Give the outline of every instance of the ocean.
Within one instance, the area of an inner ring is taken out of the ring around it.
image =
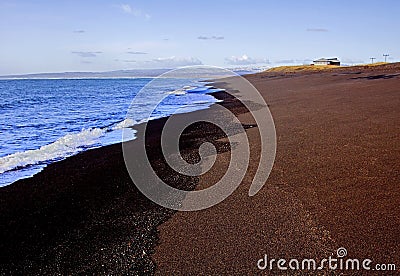
[[[0,80],[0,186],[8,185],[19,179],[29,177],[39,172],[47,165],[89,149],[121,142],[122,138],[122,129],[148,120],[168,116],[181,110],[188,112],[207,108],[218,100],[206,93],[215,90],[199,79],[186,79],[168,78],[154,86],[149,84],[153,78],[125,78],[123,79],[24,79]],[[135,103],[136,106],[130,106],[134,96],[144,87],[146,87],[146,96]],[[151,101],[156,93],[166,97],[160,104]],[[156,107],[149,118],[145,118],[140,111]],[[136,111],[134,119],[125,120],[128,109]],[[135,134],[132,129],[130,139],[135,139]]]

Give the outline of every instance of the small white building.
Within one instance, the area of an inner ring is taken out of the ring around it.
[[[335,65],[340,66],[340,60],[339,62],[338,58],[327,58],[329,59],[323,58],[319,58],[321,59],[314,60],[313,63],[315,65]]]

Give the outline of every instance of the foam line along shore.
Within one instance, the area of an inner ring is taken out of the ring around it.
[[[49,164],[63,159],[89,149],[120,142],[122,135],[122,130],[145,121],[167,116],[185,107],[185,112],[204,109],[217,101],[207,93],[214,91],[208,86],[195,79],[165,80],[163,87],[151,87],[152,78],[136,78],[134,79],[52,79],[30,80],[0,80],[0,90],[5,99],[0,108],[0,117],[4,118],[5,123],[1,127],[0,186],[8,185],[19,179],[32,176]],[[144,99],[137,108],[134,118],[125,118],[130,103],[137,93],[146,86],[150,96]],[[159,104],[149,118],[142,118],[141,110],[152,107],[151,93],[161,94],[166,96],[165,100]],[[136,134],[132,131],[129,138],[134,139]]]

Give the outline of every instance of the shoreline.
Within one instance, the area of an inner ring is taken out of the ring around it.
[[[332,72],[282,74],[261,73],[245,76],[261,93],[269,105],[277,127],[278,153],[272,173],[261,193],[251,198],[245,195],[258,159],[254,155],[249,173],[232,197],[209,209],[197,212],[176,212],[157,206],[142,195],[131,182],[126,171],[120,143],[87,151],[52,164],[36,175],[0,189],[0,219],[5,222],[0,229],[1,273],[55,274],[94,273],[99,274],[132,273],[205,273],[209,272],[258,273],[254,264],[264,253],[316,257],[330,253],[340,246],[345,246],[353,257],[371,257],[377,261],[400,262],[395,253],[400,249],[400,242],[396,234],[399,230],[400,196],[398,184],[399,130],[395,123],[399,111],[398,83],[399,63],[388,69],[344,70],[339,74]],[[167,118],[147,122],[149,140],[147,144],[157,171],[166,182],[184,189],[198,189],[213,183],[218,174],[199,177],[185,177],[172,172],[163,162],[159,146],[160,131]],[[205,141],[211,141],[216,145],[219,161],[215,171],[224,171],[228,163],[229,147],[220,131],[204,123],[189,129],[182,144],[182,156],[196,162],[198,145]],[[251,119],[241,105],[222,91],[211,95],[225,99],[221,104],[232,110],[242,120],[250,124]],[[245,129],[251,140],[252,152],[258,152],[257,127]],[[192,113],[211,115],[214,109],[209,108]],[[144,129],[141,124],[136,130]]]
[[[88,150],[49,165],[32,177],[18,180],[12,184],[0,188],[0,220],[4,222],[0,227],[3,234],[0,243],[0,248],[2,263],[0,273],[27,273],[31,274],[42,273],[102,273],[118,272],[123,273],[139,273],[143,272],[154,273],[154,265],[149,256],[157,241],[157,226],[165,221],[175,212],[156,205],[139,192],[127,173],[122,155],[122,142]],[[136,131],[142,131],[146,124],[152,161],[156,162],[162,159],[158,145],[162,128],[169,116],[133,126]],[[193,157],[193,141],[200,137],[210,140],[219,138],[218,130],[204,132],[206,126],[193,129],[186,134],[187,140],[183,144],[186,149],[186,155]],[[173,180],[176,175],[169,170],[165,171],[165,165],[161,164],[156,169],[170,184],[185,190],[193,190],[196,184],[196,177],[181,177],[178,184]],[[208,113],[210,108],[174,115],[179,117],[203,112]],[[212,92],[211,95],[220,100],[224,98],[224,92]],[[123,261],[115,267],[115,258],[124,259],[130,256],[131,261]],[[125,143],[134,144],[142,142],[137,138]],[[114,241],[110,244],[108,240],[111,236]],[[95,256],[85,256],[89,252]],[[104,218],[99,216],[104,214]],[[121,225],[111,225],[116,223]]]
[[[18,180],[28,178],[33,176],[50,164],[60,161],[90,149],[99,148],[109,145],[121,143],[122,131],[125,126],[132,127],[150,120],[167,117],[174,111],[166,106],[162,112],[148,118],[141,118],[137,121],[126,117],[126,114],[122,114],[119,121],[110,119],[113,115],[106,113],[107,117],[99,115],[101,119],[97,120],[95,124],[80,127],[75,125],[71,126],[65,125],[59,120],[55,122],[59,124],[57,127],[67,131],[61,131],[57,128],[59,135],[51,138],[56,140],[46,139],[54,133],[49,130],[39,128],[45,138],[32,141],[37,144],[35,149],[24,143],[16,149],[11,146],[8,149],[8,143],[13,141],[4,141],[6,146],[5,155],[0,158],[1,167],[0,170],[0,187],[11,185]],[[191,94],[188,92],[176,95],[175,91],[184,91],[190,89],[177,85],[174,91],[170,90],[171,87],[166,87],[162,89],[166,94],[168,99],[177,102],[178,106],[180,101],[186,102],[194,96],[202,101],[195,101],[191,104],[180,104],[180,108],[184,106],[191,111],[206,109],[216,101],[214,97],[208,93],[195,93]],[[207,86],[200,80],[190,83],[194,87],[205,87]],[[25,133],[21,130],[16,137],[23,136]],[[135,136],[133,131],[131,135],[134,140]],[[146,85],[156,78],[149,78],[150,81]],[[132,86],[137,85],[133,81]],[[127,102],[131,102],[130,98]]]

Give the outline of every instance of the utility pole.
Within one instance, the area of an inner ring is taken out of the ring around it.
[[[371,63],[374,63],[374,60],[377,59],[373,57],[369,58],[371,59]]]
[[[387,60],[387,57],[390,55],[388,54],[383,54],[385,60],[385,64]]]

